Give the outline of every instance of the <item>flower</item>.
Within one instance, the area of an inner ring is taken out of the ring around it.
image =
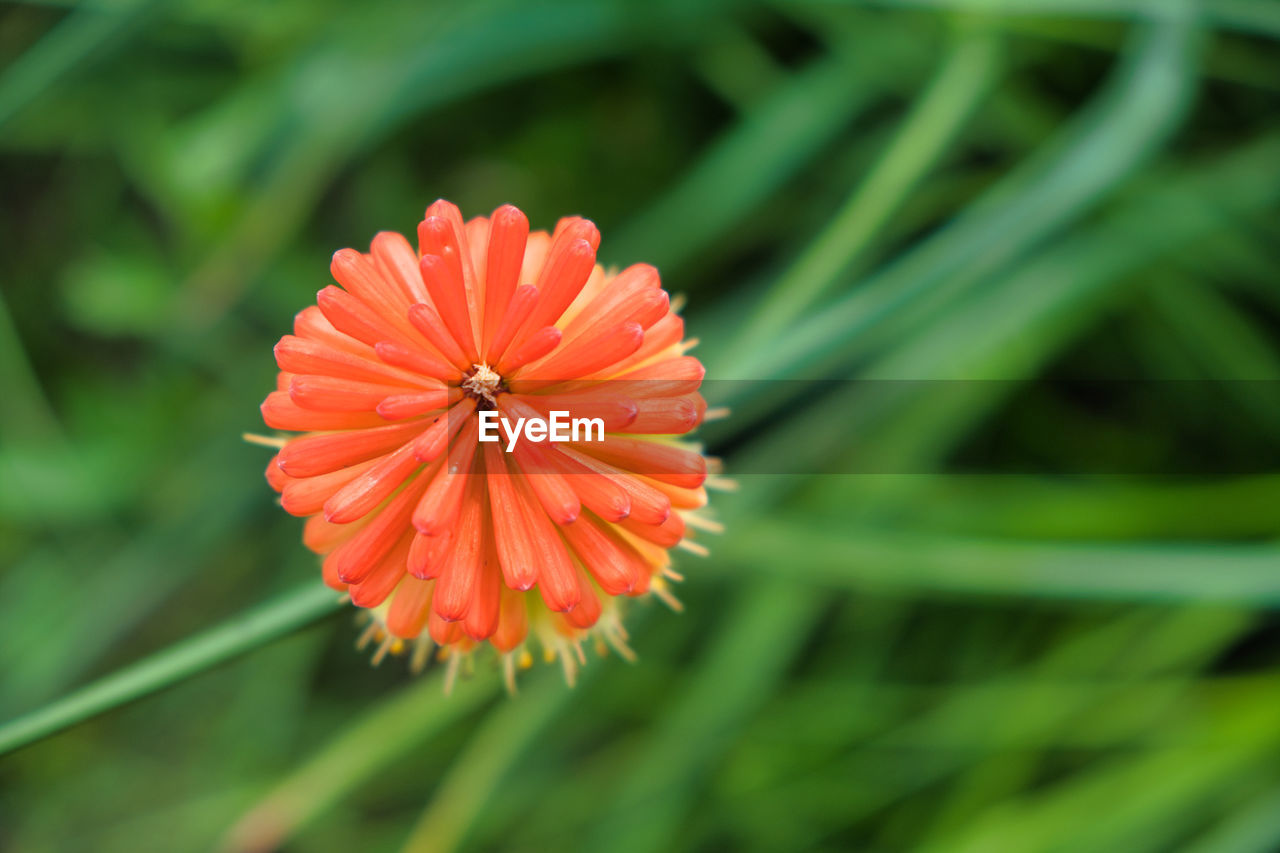
[[[268,427],[304,434],[281,439],[266,474],[287,512],[305,518],[304,543],[323,557],[323,580],[373,616],[363,641],[378,640],[376,659],[411,648],[417,667],[436,644],[454,672],[467,653],[486,642],[502,653],[509,684],[517,664],[528,666],[531,639],[573,679],[587,637],[630,658],[617,600],[652,593],[672,605],[670,548],[704,552],[691,538],[692,527],[716,528],[696,511],[706,504],[707,461],[696,446],[680,440],[707,415],[699,389],[704,372],[653,266],[638,264],[612,274],[594,262],[600,236],[592,222],[576,217],[561,219],[553,233],[531,232],[525,215],[511,204],[465,223],[457,207],[441,199],[430,206],[418,228],[418,250],[399,233],[379,232],[368,254],[345,248],[334,254],[330,270],[340,286],[326,286],[275,347],[279,381],[260,408]],[[552,411],[600,420],[602,434],[567,443],[479,441],[482,412],[505,418],[547,419]]]

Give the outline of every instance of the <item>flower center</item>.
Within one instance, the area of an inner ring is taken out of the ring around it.
[[[488,364],[475,364],[465,373],[461,386],[464,392],[477,400],[478,409],[491,409],[496,408],[496,396],[506,390],[506,385],[498,374]]]

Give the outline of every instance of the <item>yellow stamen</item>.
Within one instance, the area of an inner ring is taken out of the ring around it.
[[[250,433],[242,433],[242,440],[251,444],[281,449],[289,442],[285,437],[267,436]]]

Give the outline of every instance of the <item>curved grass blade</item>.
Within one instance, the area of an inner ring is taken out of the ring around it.
[[[962,12],[1027,17],[1075,17],[1109,19],[1156,20],[1183,13],[1176,4],[1159,0],[808,0],[817,5],[843,5],[900,9],[932,9]],[[1266,0],[1202,0],[1196,12],[1207,21],[1222,28],[1280,38],[1280,7]]]
[[[621,789],[594,825],[599,831],[585,846],[589,849],[607,849],[620,852],[672,849],[672,839],[695,791],[713,761],[730,745],[733,735],[765,701],[808,636],[812,619],[823,599],[786,578],[745,588],[710,648],[702,656],[688,688],[672,702],[636,760],[628,767]]]
[[[129,30],[140,24],[167,0],[135,0],[105,8],[78,8],[14,62],[0,79],[0,127],[37,98],[66,73],[108,44],[123,37]]]
[[[873,74],[877,56],[845,48],[791,76],[709,147],[676,183],[607,243],[608,257],[627,263],[643,259],[662,268],[680,265],[724,234],[806,164],[808,160],[867,107],[876,94],[874,87],[859,82]]]
[[[318,584],[307,584],[275,601],[242,615],[236,616],[219,626],[181,642],[86,686],[60,699],[0,726],[0,756],[100,714],[165,688],[334,612],[342,605],[334,591]]]
[[[840,588],[904,590],[1112,601],[1231,602],[1274,608],[1280,606],[1280,547],[1268,544],[1104,543],[1005,540],[932,535],[916,530],[887,532],[877,527],[837,529],[810,519],[781,516],[760,520],[717,543],[716,558],[708,568],[773,575],[780,571],[793,580]],[[805,560],[794,560],[795,542],[805,542]]]
[[[756,306],[727,362],[738,361],[761,340],[772,339],[811,307],[867,249],[884,224],[932,166],[941,158],[962,126],[993,85],[999,66],[998,40],[990,33],[978,32],[964,35],[944,60],[927,89],[921,95],[871,172],[861,181],[819,236],[812,242]]]
[[[429,804],[413,828],[403,848],[404,853],[441,853],[456,849],[484,807],[487,797],[511,766],[554,718],[574,693],[554,672],[543,676],[534,688],[514,697],[485,717],[483,724],[456,757]],[[579,678],[589,678],[599,667],[586,667]]]
[[[497,691],[495,679],[464,679],[456,683],[448,698],[444,694],[440,672],[422,678],[366,711],[360,718],[343,726],[341,733],[278,784],[263,799],[235,823],[223,841],[222,850],[242,852],[276,850],[294,834],[380,770],[450,724],[477,709]]]
[[[1100,96],[1063,135],[969,208],[959,219],[862,284],[852,294],[797,325],[771,347],[755,349],[753,359],[722,365],[718,375],[749,379],[820,374],[866,350],[873,340],[894,334],[893,322],[930,300],[962,293],[1002,269],[1035,245],[1082,216],[1159,147],[1178,124],[1193,91],[1194,67],[1192,56],[1194,29],[1180,18],[1146,27],[1134,52],[1122,64]],[[729,400],[717,401],[740,407],[762,388],[740,382]],[[733,419],[739,427],[746,426],[741,417]]]

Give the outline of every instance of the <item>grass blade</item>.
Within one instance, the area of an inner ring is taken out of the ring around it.
[[[0,756],[107,711],[151,694],[299,628],[335,611],[342,605],[339,597],[331,590],[314,582],[248,613],[234,617],[221,625],[177,644],[86,686],[65,697],[0,726]]]

